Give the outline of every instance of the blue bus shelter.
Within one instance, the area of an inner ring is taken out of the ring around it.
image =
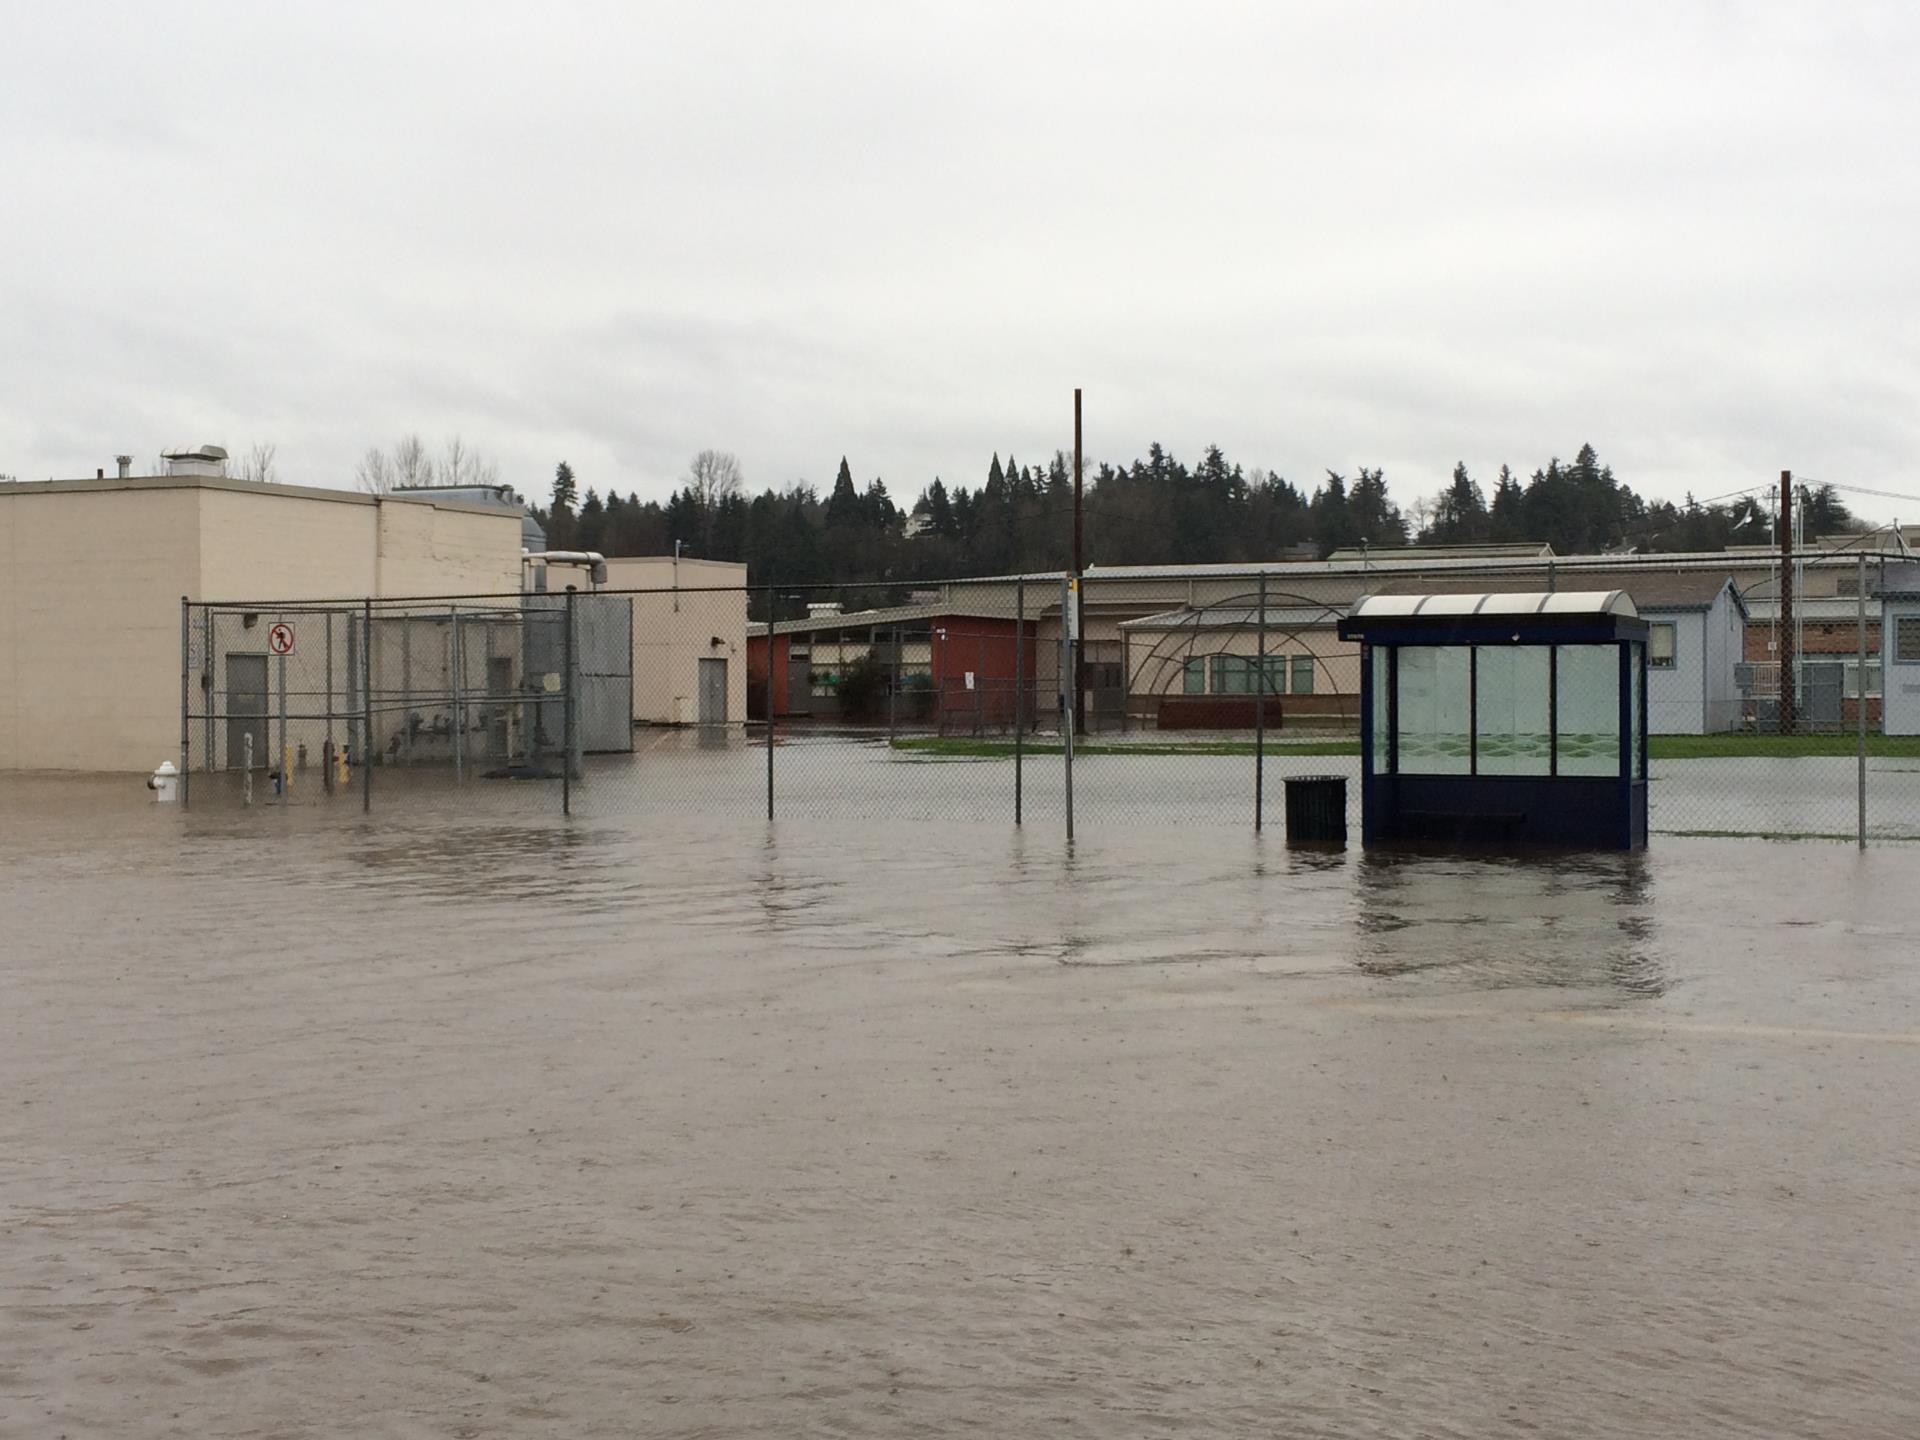
[[[1361,600],[1339,626],[1340,637],[1360,642],[1362,661],[1362,828],[1366,845],[1427,841],[1634,849],[1647,844],[1646,645],[1649,629],[1625,591],[1371,596]]]

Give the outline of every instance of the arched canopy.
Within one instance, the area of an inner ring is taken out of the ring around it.
[[[1372,595],[1362,598],[1349,614],[1353,620],[1420,617],[1518,617],[1538,615],[1599,618],[1610,616],[1636,617],[1638,613],[1631,596],[1624,590],[1603,591],[1513,592]]]

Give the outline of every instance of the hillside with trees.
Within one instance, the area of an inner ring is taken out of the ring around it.
[[[1489,492],[1461,464],[1441,494],[1399,508],[1379,467],[1327,473],[1306,489],[1265,468],[1245,469],[1211,446],[1191,468],[1156,443],[1125,468],[1105,462],[1089,469],[1085,484],[1085,550],[1088,565],[1225,563],[1323,557],[1337,549],[1523,542],[1551,544],[1557,553],[1711,551],[1772,538],[1767,504],[1749,495],[1724,503],[1648,501],[1619,481],[1588,444],[1569,463],[1554,457],[1523,481],[1503,465]],[[551,506],[536,511],[554,548],[589,549],[613,555],[685,554],[748,563],[750,583],[854,585],[1067,569],[1071,562],[1072,462],[1062,451],[1033,466],[994,454],[976,486],[934,478],[904,510],[879,476],[860,481],[844,456],[825,496],[803,481],[750,494],[735,456],[703,450],[665,503],[585,486],[564,461],[556,469]],[[1806,528],[1816,535],[1855,528],[1855,521],[1830,486],[1811,493]]]

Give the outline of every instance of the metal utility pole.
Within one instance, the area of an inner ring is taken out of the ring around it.
[[[1793,538],[1793,509],[1791,471],[1783,470],[1780,477],[1779,538],[1781,572],[1780,587],[1779,698],[1779,728],[1781,734],[1792,734],[1796,729],[1796,688],[1798,656],[1796,652],[1794,619]]]
[[[1077,585],[1074,581],[1063,579],[1061,592],[1062,636],[1062,658],[1065,663],[1059,668],[1062,682],[1070,682],[1078,667],[1078,646],[1075,628]],[[1066,837],[1070,842],[1074,837],[1073,773],[1075,721],[1071,697],[1062,696],[1060,710],[1063,743]]]
[[[1084,648],[1083,556],[1083,511],[1082,390],[1077,386],[1074,391],[1074,438],[1072,566],[1075,583],[1072,599],[1075,609],[1075,634],[1083,639],[1074,647],[1073,682],[1073,701],[1075,728],[1085,731],[1085,699],[1084,666],[1081,658]]]

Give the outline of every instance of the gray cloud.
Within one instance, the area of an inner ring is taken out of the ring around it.
[[[1920,359],[1913,313],[1920,20],[1905,5],[1631,4],[1559,6],[1283,5],[384,6],[37,6],[18,20],[0,130],[8,220],[0,230],[0,471],[66,475],[177,440],[276,441],[287,479],[348,485],[357,453],[407,430],[465,436],[536,494],[564,455],[588,484],[662,495],[701,446],[736,450],[752,484],[829,480],[840,456],[908,496],[934,476],[977,481],[992,450],[1035,461],[1070,441],[1070,388],[1086,385],[1090,451],[1125,461],[1156,439],[1191,457],[1206,443],[1309,484],[1325,469],[1381,463],[1402,502],[1437,489],[1457,458],[1488,480],[1504,460],[1523,472],[1590,439],[1626,481],[1658,495],[1717,494],[1791,468],[1819,478],[1910,491]]]

